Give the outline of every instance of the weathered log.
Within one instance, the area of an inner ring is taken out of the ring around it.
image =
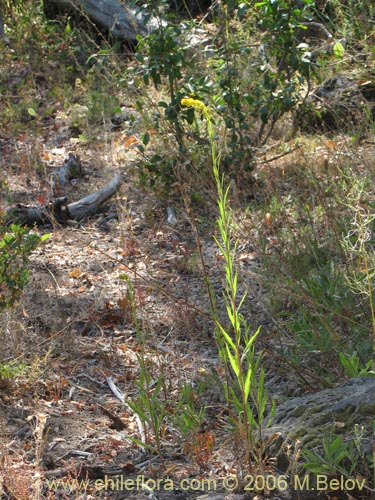
[[[30,207],[19,204],[9,209],[6,213],[6,224],[16,223],[22,225],[34,226],[35,225],[39,226],[56,222],[62,224],[70,220],[74,220],[79,221],[89,216],[94,215],[100,211],[102,207],[120,188],[122,181],[120,174],[116,174],[108,184],[100,190],[96,191],[77,201],[67,204],[67,197],[62,197],[55,199],[44,208]]]
[[[67,207],[69,218],[76,220],[80,220],[84,218],[97,213],[105,202],[115,194],[120,188],[122,180],[120,174],[116,174],[111,181],[103,188],[83,198],[76,202],[71,203]]]
[[[148,15],[143,9],[128,5],[117,0],[44,0],[45,9],[55,7],[60,11],[65,11],[72,10],[83,13],[86,16],[100,27],[105,29],[110,35],[117,39],[135,42],[138,34],[145,35],[150,33],[159,27],[160,23],[157,19]]]
[[[9,45],[10,43],[9,39],[8,38],[5,34],[3,21],[1,3],[0,6],[0,37],[4,42],[5,44]]]
[[[321,457],[325,457],[324,444],[325,440],[332,443],[335,436],[341,436],[343,444],[353,442],[356,428],[360,429],[360,438],[357,442],[359,456],[367,457],[372,455],[374,438],[373,423],[375,412],[375,379],[369,375],[351,379],[339,386],[323,390],[317,393],[289,399],[278,406],[270,426],[266,432],[270,445],[268,450],[269,456],[275,457],[277,470],[284,472],[288,471],[292,465],[295,478],[304,478],[305,486],[298,497],[307,500],[314,500],[318,498],[316,486],[316,475],[310,475],[311,482],[306,481],[306,471],[303,466],[305,460],[295,460],[301,450],[307,450]],[[351,492],[354,498],[375,498],[371,495],[371,491],[364,483],[364,490],[368,495],[361,496],[359,491],[355,490],[356,482]],[[359,460],[351,477],[360,477],[362,464]],[[337,462],[337,471],[341,470]],[[297,499],[297,494],[291,496]]]
[[[51,222],[48,209],[43,209],[36,207],[28,207],[24,205],[18,204],[16,206],[11,208],[6,211],[5,224],[9,225],[14,223],[23,226],[35,226],[35,225],[39,226],[47,224]]]
[[[69,153],[67,158],[64,161],[63,165],[54,171],[51,177],[52,188],[55,192],[58,188],[64,189],[68,182],[72,179],[76,178],[81,177],[83,173],[82,166],[78,157],[72,153]]]

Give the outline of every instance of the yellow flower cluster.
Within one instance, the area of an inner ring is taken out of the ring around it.
[[[181,101],[181,105],[187,107],[192,107],[198,110],[201,110],[207,117],[209,114],[209,108],[201,101],[197,99],[191,98],[182,98]]]

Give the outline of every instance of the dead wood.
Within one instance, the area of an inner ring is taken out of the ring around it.
[[[141,438],[141,440],[144,444],[146,441],[146,434],[144,426],[138,414],[132,410],[128,403],[126,402],[126,398],[122,391],[118,388],[114,382],[112,377],[111,376],[106,378],[107,382],[107,383],[113,393],[127,408],[129,410],[134,413],[135,418],[138,428],[139,434]]]
[[[73,9],[79,13],[82,13],[99,26],[104,29],[112,36],[118,39],[135,42],[138,34],[145,35],[155,30],[158,26],[158,20],[149,16],[141,9],[124,3],[117,0],[45,0],[44,4],[46,8],[55,7],[60,11],[68,11]]]
[[[42,208],[36,207],[30,207],[19,204],[7,210],[6,215],[6,224],[16,223],[22,225],[32,226],[36,225],[39,226],[56,222],[62,224],[70,220],[79,221],[86,217],[94,215],[100,211],[102,207],[120,188],[122,181],[120,174],[116,174],[110,182],[104,187],[75,202],[68,204],[67,197],[56,198],[46,206]]]
[[[9,45],[10,41],[9,40],[5,34],[4,28],[4,24],[2,14],[1,3],[0,5],[0,37],[4,42],[7,45]]]
[[[51,182],[52,188],[54,192],[60,188],[63,190],[70,180],[83,176],[83,171],[82,166],[78,157],[72,153],[69,153],[68,157],[64,161],[63,165],[54,171],[51,177]]]
[[[77,479],[88,479],[86,478],[95,479],[103,478],[106,476],[115,476],[123,474],[128,474],[131,472],[136,472],[138,469],[136,465],[130,463],[118,468],[111,468],[95,465],[79,464],[79,470],[74,472],[78,472]],[[49,470],[43,471],[43,475],[45,479],[52,479],[71,476],[73,471],[71,466],[61,467],[53,470]],[[153,460],[149,459],[148,464]]]
[[[97,406],[102,412],[104,414],[112,421],[112,428],[119,431],[124,429],[128,427],[127,426],[121,419],[121,418],[115,415],[106,408],[100,404],[98,403],[97,402]]]
[[[122,180],[120,174],[116,174],[110,182],[103,188],[83,198],[76,202],[71,203],[67,207],[69,218],[77,221],[89,216],[97,213],[105,202],[115,194],[120,188]]]

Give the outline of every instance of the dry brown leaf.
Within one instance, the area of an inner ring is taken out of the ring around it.
[[[119,446],[123,446],[126,444],[123,441],[113,436],[109,436],[109,440],[112,445]]]
[[[75,279],[78,278],[84,274],[83,271],[78,268],[76,268],[69,272],[69,275],[70,277]]]
[[[124,143],[127,148],[131,145],[135,143],[138,143],[138,141],[136,137],[134,136],[130,136],[125,139],[125,143]]]
[[[265,224],[269,227],[271,227],[273,223],[273,218],[271,213],[267,212],[265,215],[264,220],[265,220]]]

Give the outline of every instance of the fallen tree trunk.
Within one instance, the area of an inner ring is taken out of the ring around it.
[[[45,207],[41,208],[35,207],[30,207],[19,204],[15,207],[10,208],[6,213],[6,224],[16,223],[16,224],[32,226],[37,225],[53,224],[55,222],[62,224],[70,220],[80,221],[86,217],[94,215],[100,211],[106,201],[108,201],[120,188],[122,181],[120,174],[116,174],[110,182],[103,188],[75,202],[68,204],[67,197],[61,197],[54,200]]]
[[[109,34],[118,39],[135,42],[137,35],[147,35],[159,27],[160,23],[158,19],[149,16],[143,9],[128,5],[117,0],[44,0],[45,9],[54,8],[60,11],[69,11],[73,10],[82,13],[100,27],[105,29]]]
[[[62,166],[58,168],[51,176],[51,184],[54,194],[54,196],[59,189],[65,190],[66,186],[71,179],[77,178],[83,176],[83,171],[82,166],[78,157],[72,153],[69,153]]]
[[[1,3],[0,4],[0,37],[4,42],[5,44],[9,45],[9,40],[5,34],[4,28],[4,24],[3,21]]]
[[[106,201],[114,195],[119,190],[122,181],[120,174],[116,174],[112,180],[104,188],[93,193],[79,200],[68,205],[67,208],[68,213],[71,219],[80,220],[88,216],[96,214]]]

